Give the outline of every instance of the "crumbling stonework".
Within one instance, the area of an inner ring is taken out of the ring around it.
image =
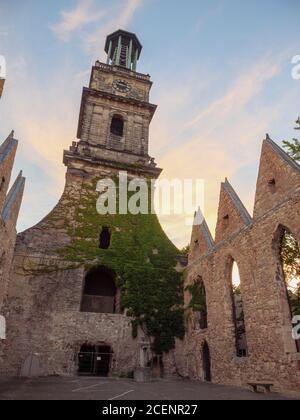
[[[215,242],[212,237],[205,222],[193,228],[188,266],[186,274],[185,287],[195,282],[200,275],[205,285],[207,306],[208,328],[201,331],[192,310],[187,311],[187,332],[183,346],[179,344],[176,354],[177,363],[181,368],[181,373],[192,378],[205,379],[207,363],[203,355],[203,347],[206,342],[209,346],[211,377],[213,382],[246,386],[248,382],[265,381],[273,383],[279,388],[300,389],[300,355],[297,351],[295,341],[292,337],[292,326],[290,314],[287,310],[288,303],[284,279],[279,269],[281,264],[278,250],[280,246],[278,231],[283,227],[288,228],[300,245],[300,167],[277,146],[268,136],[263,143],[256,193],[253,219],[249,214],[227,180],[222,184],[221,189]],[[232,302],[231,268],[234,260],[239,266],[248,350],[248,357],[237,357]],[[191,297],[189,291],[185,288],[185,303],[188,307]]]
[[[7,375],[71,375],[80,373],[79,359],[82,348],[109,349],[109,374],[128,374],[137,366],[145,368],[150,345],[142,331],[134,338],[130,319],[120,304],[120,276],[146,266],[150,270],[166,270],[175,266],[177,250],[162,231],[156,215],[101,215],[95,210],[99,194],[95,188],[99,179],[108,177],[115,180],[120,171],[127,171],[128,178],[155,179],[162,173],[148,153],[150,123],[156,107],[149,103],[150,77],[138,73],[131,68],[136,65],[138,50],[133,53],[133,45],[139,45],[135,35],[118,31],[108,38],[109,64],[96,63],[92,70],[89,88],[83,89],[78,128],[78,138],[64,154],[64,163],[67,167],[65,189],[56,207],[37,225],[18,235],[10,278],[8,283],[9,263],[5,266],[2,299],[8,289],[4,310],[7,320],[7,338],[0,351],[0,373]],[[215,239],[211,235],[205,220],[193,227],[188,266],[185,273],[186,336],[182,342],[178,340],[176,348],[163,356],[163,373],[228,384],[245,386],[249,382],[265,381],[274,383],[278,388],[300,389],[300,356],[291,332],[292,328],[285,283],[279,256],[280,238],[283,227],[288,229],[300,243],[300,167],[268,137],[263,143],[253,217],[248,212],[227,180],[222,184]],[[0,192],[0,204],[4,206],[4,216],[0,231],[5,249],[11,250],[15,237],[14,227],[24,182],[20,175],[8,198],[7,207],[6,191]],[[246,334],[243,339],[245,354],[237,356],[236,322],[233,307],[232,268],[234,260],[238,265],[241,279],[241,296]],[[109,269],[114,275],[115,294],[93,295],[86,288],[87,275],[99,268]],[[16,146],[12,135],[0,150],[0,162],[3,173],[10,173]],[[206,304],[195,312],[191,307],[191,285],[202,281]],[[99,236],[104,227],[109,231],[109,245],[101,248]],[[111,313],[103,313],[98,303],[103,298],[107,298]],[[82,305],[84,294],[94,297],[93,307]],[[155,369],[160,372],[162,365],[157,358]],[[177,270],[182,269],[182,264],[178,263]],[[118,44],[118,50],[111,49]]]
[[[16,238],[16,225],[23,194],[25,180],[20,173],[9,192],[8,190],[18,142],[14,138],[14,134],[13,131],[0,147],[0,231],[0,316],[2,313],[2,305],[7,292],[9,278],[14,249]]]

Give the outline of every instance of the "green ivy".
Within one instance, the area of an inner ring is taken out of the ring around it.
[[[198,281],[196,281],[192,284],[187,286],[185,290],[189,291],[191,295],[191,299],[189,304],[189,308],[190,308],[195,312],[206,311],[206,301],[205,290],[202,283]]]
[[[88,269],[98,265],[105,265],[116,272],[118,286],[121,290],[121,303],[128,311],[128,315],[132,317],[132,329],[133,337],[137,336],[138,327],[142,328],[147,335],[153,337],[153,351],[159,354],[170,351],[175,345],[175,337],[183,338],[184,334],[183,305],[183,288],[181,275],[175,271],[176,259],[179,253],[177,249],[164,233],[155,214],[131,214],[99,215],[96,209],[96,202],[99,196],[96,190],[97,178],[82,186],[80,203],[69,196],[68,208],[76,207],[75,220],[70,221],[66,220],[68,232],[72,239],[71,243],[58,251],[61,257],[68,261],[80,263]],[[99,249],[99,236],[103,226],[109,227],[111,234],[111,241],[110,246],[107,250]],[[149,197],[149,209],[151,204]]]
[[[167,352],[175,347],[175,337],[182,339],[184,335],[183,304],[182,283],[181,275],[173,269],[163,269],[151,267],[138,267],[127,264],[123,278],[122,293],[122,305],[128,309],[128,314],[134,318],[134,324],[135,328],[139,325],[146,334],[154,338],[153,347],[153,351],[157,354],[161,354]]]

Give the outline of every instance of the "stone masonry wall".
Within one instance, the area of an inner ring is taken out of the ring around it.
[[[263,145],[253,221],[247,214],[236,195],[223,185],[221,191],[215,242],[212,247],[203,233],[203,226],[195,226],[193,231],[189,261],[186,276],[185,286],[192,284],[200,275],[205,285],[208,317],[208,329],[199,330],[194,313],[189,309],[186,320],[187,332],[183,347],[180,345],[176,354],[177,363],[181,368],[182,375],[200,379],[204,378],[202,350],[205,340],[209,346],[211,360],[212,382],[246,386],[248,382],[267,381],[275,384],[278,389],[300,389],[300,355],[296,350],[295,342],[292,337],[292,328],[291,319],[287,325],[284,307],[287,303],[283,276],[278,276],[279,255],[278,230],[282,226],[288,228],[300,244],[300,167],[288,158],[269,138]],[[232,314],[231,281],[230,267],[233,259],[239,267],[249,357],[236,357],[234,322]],[[276,178],[277,191],[270,187],[268,180]],[[190,293],[185,291],[185,303],[187,307],[191,298]]]

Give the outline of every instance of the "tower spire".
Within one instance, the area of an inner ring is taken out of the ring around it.
[[[133,71],[136,71],[138,58],[139,59],[142,48],[142,46],[135,34],[123,30],[119,30],[107,36],[105,47],[105,51],[107,54],[107,64],[111,65],[115,65],[126,68]]]

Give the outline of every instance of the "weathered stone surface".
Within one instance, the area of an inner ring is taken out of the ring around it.
[[[151,214],[146,218],[137,216],[99,215],[95,209],[99,194],[96,190],[97,180],[108,177],[116,180],[120,170],[126,170],[129,178],[140,177],[147,179],[158,176],[161,170],[155,167],[148,154],[148,127],[155,108],[148,101],[151,84],[148,76],[141,77],[138,73],[128,72],[109,66],[93,66],[90,89],[84,90],[79,121],[79,142],[73,144],[64,155],[64,162],[67,167],[66,182],[63,194],[55,208],[37,225],[18,235],[9,292],[5,307],[7,319],[7,338],[0,354],[0,372],[7,375],[17,375],[26,369],[25,360],[33,354],[38,356],[40,375],[56,374],[67,375],[77,373],[78,352],[84,343],[90,343],[94,346],[109,346],[113,355],[110,365],[110,374],[127,374],[134,371],[138,356],[140,337],[132,338],[131,320],[120,307],[115,314],[82,312],[82,298],[87,271],[93,266],[104,265],[119,274],[126,264],[142,265],[147,264],[151,267],[170,251],[175,268],[177,250],[162,231],[156,216]],[[122,150],[111,149],[109,130],[113,114],[122,115],[125,120],[123,146]],[[108,97],[112,92],[112,83],[117,78],[128,79],[132,87],[129,96],[125,98],[121,95]],[[99,249],[99,235],[104,225],[109,227],[111,234],[111,247],[107,250]],[[134,255],[135,249],[140,252],[143,246],[140,261]],[[149,243],[141,236],[144,232]],[[135,102],[131,96],[134,92]]]
[[[16,225],[19,211],[21,204],[25,181],[21,173],[16,180],[9,192],[8,193],[8,188],[10,181],[12,171],[18,142],[14,138],[14,133],[12,132],[0,147],[0,315],[2,312],[2,305],[7,292],[11,266],[16,238]]]
[[[277,267],[280,263],[278,249],[277,232],[280,225],[288,228],[300,244],[300,167],[288,157],[268,138],[263,144],[262,156],[258,180],[258,187],[253,222],[247,217],[248,223],[244,222],[240,212],[222,185],[215,246],[210,250],[204,239],[199,226],[194,227],[191,244],[191,249],[186,276],[185,286],[192,284],[199,275],[205,283],[208,315],[208,327],[205,331],[197,328],[195,316],[190,309],[187,316],[187,332],[184,345],[178,344],[175,358],[182,376],[204,379],[202,348],[206,340],[210,349],[212,378],[214,382],[246,386],[247,382],[270,381],[280,388],[296,389],[300,387],[300,356],[296,351],[295,342],[292,338],[292,330],[291,319],[287,320],[285,311],[287,300],[283,278],[278,275]],[[236,357],[234,325],[232,313],[231,292],[231,282],[228,264],[233,259],[237,262],[240,274],[249,356],[241,358]],[[277,189],[274,193],[268,181],[275,176]],[[185,302],[187,306],[191,298],[190,293],[185,291]]]

